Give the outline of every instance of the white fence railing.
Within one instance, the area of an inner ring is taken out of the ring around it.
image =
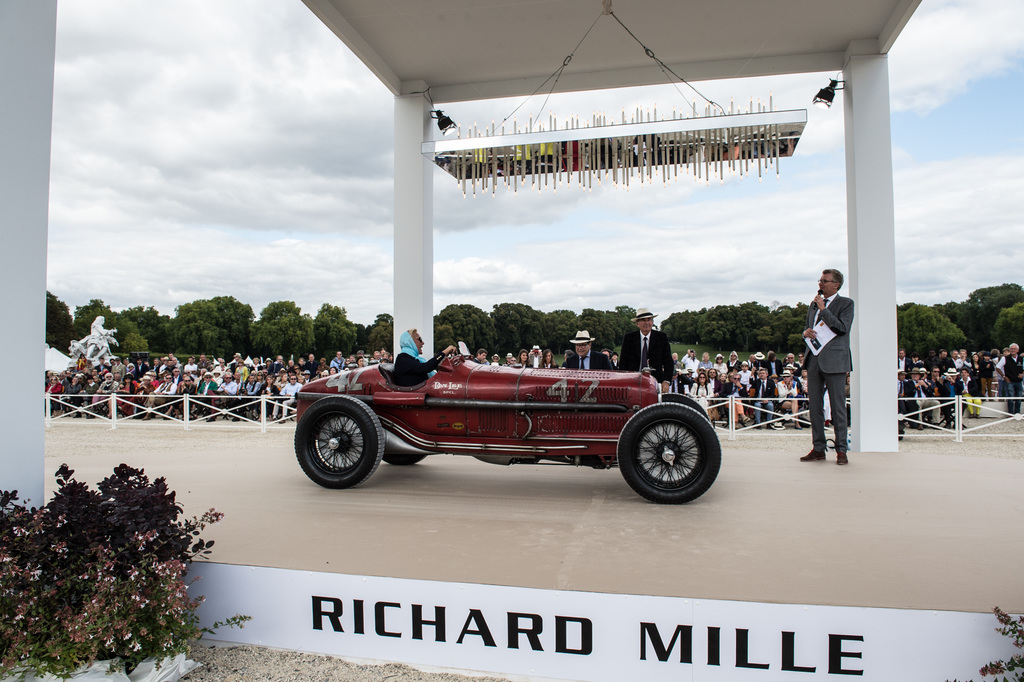
[[[965,437],[1024,437],[1024,415],[1010,413],[1010,400],[1002,397],[957,397],[937,398],[923,405],[912,399],[898,399],[901,409],[896,421],[900,435],[911,438],[948,434],[961,443]],[[804,435],[801,430],[810,427],[807,398],[745,398],[731,396],[727,398],[708,398],[707,410],[717,431],[727,434],[728,440],[734,440],[739,436],[760,428],[766,428],[782,435]],[[846,406],[849,415],[850,400],[846,399]],[[830,417],[826,409],[824,417],[829,421]]]
[[[222,426],[266,429],[290,427],[296,411],[295,403],[283,397],[265,396],[195,396],[189,395],[155,396],[110,394],[106,395],[72,395],[43,393],[46,427],[80,418],[102,420],[115,429],[122,425],[154,420],[182,425],[185,430],[198,426]],[[898,399],[903,408],[897,419],[901,435],[912,438],[948,434],[961,443],[965,437],[1005,437],[1024,436],[1024,415],[1010,413],[1011,400],[1000,397],[956,397],[927,400]],[[743,398],[731,396],[727,398],[710,398],[706,407],[716,429],[730,440],[765,427],[781,435],[803,435],[800,430],[809,428],[807,398]]]
[[[282,396],[251,396],[137,395],[115,394],[93,395],[70,395],[45,393],[45,422],[47,427],[79,418],[103,420],[114,430],[120,425],[155,420],[165,423],[179,423],[187,430],[196,425],[213,425],[258,428],[264,433],[269,428],[292,426],[288,422],[294,418],[296,410],[295,401]]]

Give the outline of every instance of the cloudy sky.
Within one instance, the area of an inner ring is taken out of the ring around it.
[[[97,297],[116,309],[148,304],[171,316],[182,302],[231,294],[259,311],[272,300],[293,300],[312,315],[324,301],[345,307],[354,321],[370,323],[379,312],[392,312],[392,96],[299,0],[63,0],[59,3],[50,204],[48,289],[73,308]],[[748,301],[793,303],[808,298],[821,267],[847,267],[842,92],[830,112],[809,107],[809,99],[834,73],[701,83],[704,94],[721,103],[773,98],[777,109],[808,109],[809,122],[796,157],[782,160],[782,176],[697,184],[691,180],[626,191],[604,188],[466,199],[452,178],[437,170],[435,186],[435,312],[452,303],[472,303],[488,311],[498,302],[523,302],[542,310],[644,306],[661,313]],[[1019,123],[1024,102],[1024,3],[1001,0],[924,0],[890,53],[898,300],[928,303],[962,300],[976,287],[1020,281],[1024,248],[1024,134]],[[667,86],[561,96],[527,101],[520,112],[565,115],[655,106],[661,111],[686,105],[673,87]],[[521,99],[444,105],[443,109],[462,125],[502,120]]]

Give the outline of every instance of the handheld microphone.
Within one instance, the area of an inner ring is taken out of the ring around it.
[[[815,350],[821,350],[821,344],[816,338],[812,338],[809,342],[814,349]],[[824,294],[823,290],[819,288],[817,292],[819,296],[823,296]]]

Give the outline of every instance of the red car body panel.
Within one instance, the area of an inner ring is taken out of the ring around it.
[[[435,375],[416,387],[396,387],[388,381],[389,365],[376,365],[344,372],[306,384],[298,394],[298,419],[316,399],[343,394],[369,403],[387,433],[424,452],[510,456],[526,458],[563,460],[581,456],[598,457],[604,465],[614,464],[619,433],[634,412],[658,402],[656,381],[648,374],[633,372],[514,368],[478,364],[459,355],[443,361]]]

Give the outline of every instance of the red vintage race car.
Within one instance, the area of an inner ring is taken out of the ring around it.
[[[400,388],[391,381],[392,365],[382,364],[346,371],[308,383],[299,392],[295,446],[298,462],[311,481],[328,488],[348,488],[362,483],[385,461],[392,465],[413,465],[432,454],[464,454],[494,464],[559,464],[607,469],[617,466],[631,488],[646,499],[660,503],[687,503],[701,496],[714,483],[721,465],[720,443],[704,411],[693,401],[676,394],[659,395],[654,377],[642,372],[561,370],[502,367],[478,364],[462,354],[442,360],[436,373],[423,384]]]

